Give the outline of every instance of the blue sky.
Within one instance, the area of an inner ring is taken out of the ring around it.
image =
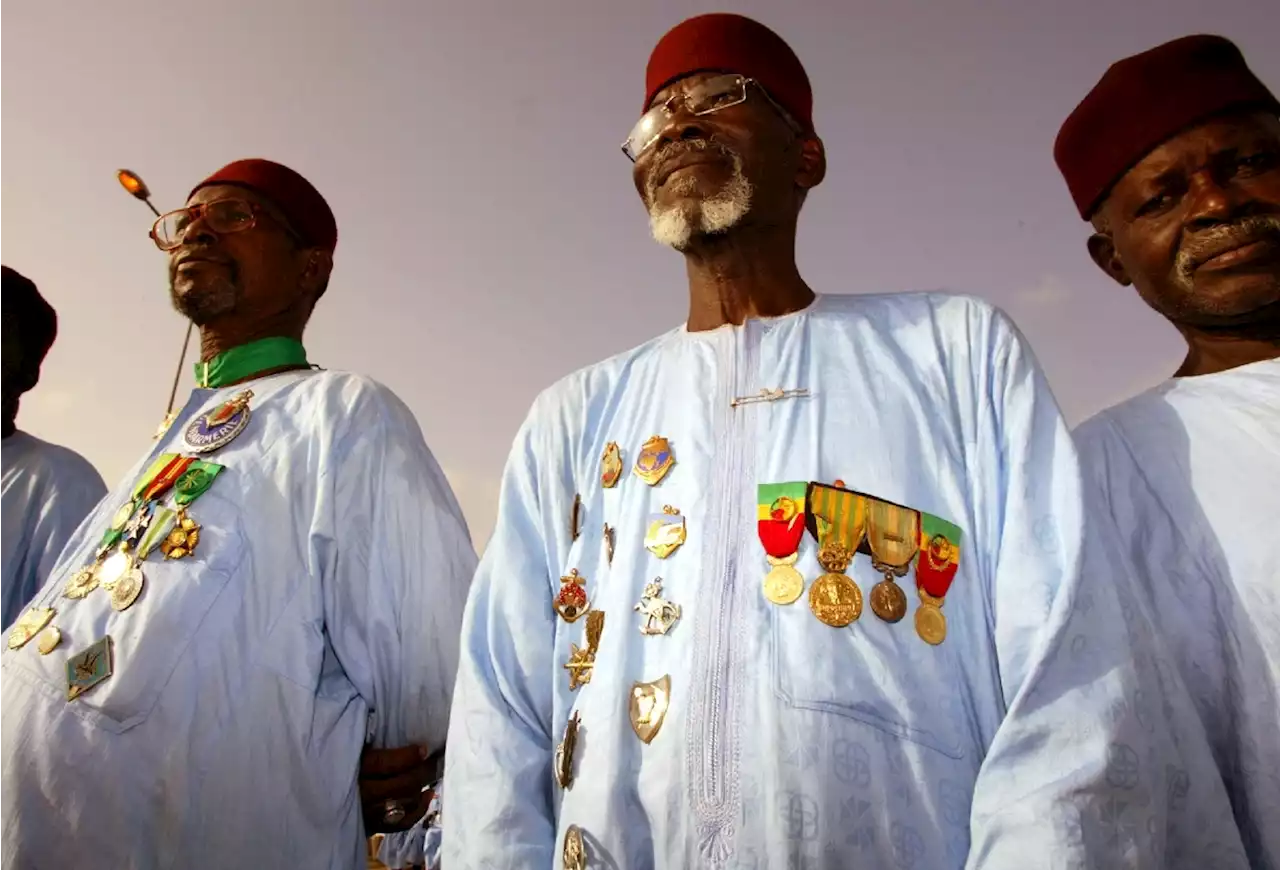
[[[132,0],[104,3],[7,0],[0,34],[1,258],[36,281],[60,313],[60,335],[37,389],[24,400],[19,426],[84,453],[112,483],[139,457],[162,413],[185,325],[168,305],[164,261],[146,237],[150,214],[115,185],[114,170],[127,166],[144,175],[161,209],[176,207],[197,180],[232,159],[257,155],[285,162],[310,177],[337,214],[340,236],[333,281],[306,337],[313,362],[370,374],[406,399],[458,491],[478,545],[489,536],[506,449],[535,394],[559,377],[682,322],[686,292],[680,257],[652,243],[619,143],[639,112],[647,53],[666,29],[693,13],[728,10],[750,14],[782,33],[806,64],[815,89],[815,123],[828,148],[829,176],[805,206],[798,251],[802,273],[819,292],[856,293],[943,288],[981,295],[1011,312],[1031,341],[1073,422],[1168,375],[1180,359],[1179,338],[1126,290],[1110,285],[1086,258],[1085,235],[1050,156],[1056,128],[1111,61],[1179,35],[1212,31],[1235,39],[1263,81],[1280,89],[1280,14],[1265,0],[851,2],[835,0],[703,3],[545,0],[541,3],[233,0],[206,7]]]

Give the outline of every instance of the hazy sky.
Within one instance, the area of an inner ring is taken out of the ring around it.
[[[639,113],[647,53],[666,29],[693,13],[730,9],[754,16],[784,35],[806,65],[815,89],[815,123],[827,146],[830,173],[805,206],[798,249],[802,272],[820,293],[948,289],[978,294],[1009,310],[1029,336],[1072,422],[1167,376],[1181,358],[1178,338],[1128,291],[1109,285],[1086,258],[1085,234],[1051,158],[1058,125],[1112,61],[1179,35],[1216,31],[1238,41],[1254,69],[1273,89],[1280,88],[1280,10],[1274,0],[1007,0],[704,2],[569,0],[446,3],[234,0],[212,3],[5,0],[2,21],[2,259],[34,280],[59,311],[60,333],[37,390],[24,399],[19,426],[84,453],[112,484],[141,456],[163,411],[185,324],[168,304],[164,260],[146,236],[151,214],[116,185],[114,170],[129,167],[145,177],[161,210],[179,206],[193,183],[228,161],[253,155],[285,162],[311,179],[335,209],[340,234],[333,280],[306,336],[311,359],[325,367],[357,370],[385,382],[407,400],[456,488],[479,545],[492,529],[498,478],[511,440],[534,395],[559,377],[683,322],[686,294],[681,257],[652,243],[619,143]]]

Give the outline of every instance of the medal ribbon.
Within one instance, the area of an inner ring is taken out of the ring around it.
[[[170,488],[195,460],[193,458],[180,456],[175,454],[169,454],[172,458],[161,469],[146,486],[142,494],[141,501],[146,502],[158,498]]]
[[[221,464],[200,460],[192,460],[189,465],[177,480],[174,485],[176,504],[182,507],[188,506],[206,492],[218,474],[225,468]]]
[[[820,545],[836,544],[846,548],[851,556],[857,551],[867,530],[867,499],[858,493],[828,485],[812,483],[808,491],[808,521],[810,531]]]
[[[767,554],[772,557],[780,559],[788,557],[797,552],[805,527],[807,481],[758,485],[758,536]]]
[[[960,528],[945,520],[921,511],[920,518],[919,556],[917,561],[916,576],[917,586],[927,594],[938,599],[944,598],[957,573],[960,554],[960,544],[963,534]]]
[[[919,550],[919,514],[914,510],[875,499],[870,499],[868,522],[868,539],[873,559],[880,571],[890,569],[901,577]]]
[[[297,339],[282,337],[270,337],[228,349],[217,355],[213,359],[195,363],[195,378],[200,387],[217,388],[244,380],[264,371],[292,366],[303,367],[308,365],[305,349]]]

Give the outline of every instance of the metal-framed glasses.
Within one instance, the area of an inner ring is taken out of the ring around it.
[[[192,222],[202,217],[210,229],[216,233],[225,234],[246,231],[256,226],[259,213],[269,215],[262,206],[239,198],[226,198],[204,203],[200,203],[163,214],[154,223],[149,235],[160,250],[168,252],[181,246],[186,230]],[[297,236],[287,227],[283,228],[292,235]]]
[[[726,74],[698,82],[682,93],[674,93],[664,101],[653,105],[643,114],[621,146],[623,152],[633,162],[658,139],[664,126],[674,114],[674,108],[679,102],[690,115],[703,116],[746,102],[749,87],[754,85],[794,132],[801,132],[799,124],[773,99],[757,80],[734,74]]]

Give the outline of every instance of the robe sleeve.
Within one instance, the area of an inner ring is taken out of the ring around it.
[[[537,425],[537,405],[514,442],[501,485],[496,525],[473,584],[463,622],[462,650],[446,766],[442,866],[454,870],[487,867],[552,867],[556,833],[551,771],[554,740],[552,734],[553,686],[555,625],[551,591],[553,555],[562,523],[553,523],[551,506],[540,504],[540,495],[564,488],[553,468],[564,447]]]
[[[1105,868],[1244,867],[1239,837],[1204,734],[1185,689],[1152,626],[1151,616],[1113,531],[1086,501],[1077,453],[1039,367],[1014,326],[999,314],[991,325],[988,360],[974,367],[977,378],[986,377],[992,406],[976,440],[992,478],[982,484],[976,550],[989,585],[1000,674],[1007,710],[979,770],[971,811],[970,870],[1020,870],[1043,859],[1044,866]]]
[[[458,630],[476,558],[465,521],[447,479],[430,452],[410,411],[389,392],[381,390],[358,398],[348,414],[354,422],[343,442],[336,446],[330,493],[335,538],[332,569],[325,572],[325,628],[339,665],[371,710],[369,742],[380,749],[418,743],[436,751],[445,741],[457,666]]]

